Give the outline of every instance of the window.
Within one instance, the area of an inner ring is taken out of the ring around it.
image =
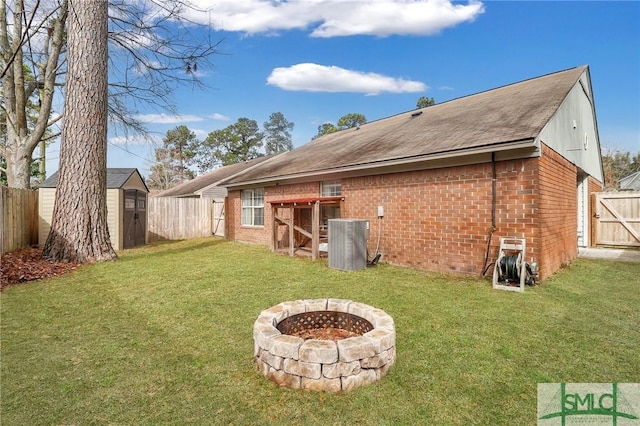
[[[264,226],[264,189],[250,189],[242,191],[242,205],[241,224],[251,226]]]
[[[321,182],[321,197],[328,197],[341,196],[341,180],[334,180],[332,181],[327,181]]]
[[[340,210],[340,206],[328,205],[320,205],[320,230],[325,232],[328,228],[328,219],[337,219],[341,218]]]

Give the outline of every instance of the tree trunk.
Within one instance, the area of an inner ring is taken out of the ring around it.
[[[2,55],[1,68],[7,67],[6,73],[2,79],[3,101],[5,110],[3,116],[6,128],[6,139],[0,154],[4,156],[7,164],[6,170],[8,186],[23,189],[30,187],[32,155],[35,148],[41,141],[49,125],[59,57],[65,41],[65,28],[67,16],[67,0],[61,2],[56,15],[50,20],[51,30],[45,43],[44,62],[39,64],[40,74],[36,83],[33,79],[26,81],[25,76],[23,46],[23,32],[33,31],[33,28],[23,28],[24,1],[15,2],[13,25],[9,26],[6,14],[7,6],[5,0],[0,0],[0,50]],[[28,98],[38,86],[40,88],[39,113],[31,129],[27,122]],[[33,57],[28,57],[27,62],[35,61]],[[12,26],[13,33],[9,34]]]
[[[23,144],[11,146],[5,146],[3,155],[6,161],[6,173],[8,186],[12,188],[29,189],[30,187],[32,156],[32,152],[23,148]]]
[[[110,242],[107,224],[106,191],[107,86],[107,41],[108,7],[107,0],[70,0],[68,20],[68,64],[63,125],[60,152],[60,163],[51,230],[43,250],[43,257],[78,263],[116,259],[116,255]]]
[[[1,11],[1,22],[0,43],[2,47],[2,68],[6,67],[6,74],[2,80],[4,104],[5,111],[3,115],[6,122],[6,140],[14,142],[5,145],[2,154],[6,161],[6,172],[9,187],[26,189],[30,187],[31,152],[25,153],[23,147],[27,137],[27,128],[26,115],[24,108],[25,101],[23,63],[23,55],[19,44],[22,34],[22,24],[23,2],[16,2],[14,16],[13,35],[9,35],[10,28],[7,24],[6,5],[3,0]]]

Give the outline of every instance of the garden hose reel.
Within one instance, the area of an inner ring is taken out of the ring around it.
[[[526,249],[526,243],[525,239],[517,238],[501,238],[498,258],[495,263],[493,277],[493,288],[513,291],[524,292],[524,285],[533,285],[535,280],[535,272],[530,265],[526,263],[525,259]]]

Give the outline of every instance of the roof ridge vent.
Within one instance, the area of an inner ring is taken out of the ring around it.
[[[412,112],[411,117],[416,117],[422,114],[424,112],[422,111],[418,111],[413,113]]]

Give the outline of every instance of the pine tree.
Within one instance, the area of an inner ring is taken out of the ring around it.
[[[265,136],[265,149],[267,154],[273,154],[292,150],[293,148],[291,133],[294,127],[294,123],[288,121],[281,112],[275,112],[270,115],[269,120],[264,123],[263,125]]]
[[[163,190],[168,189],[180,183],[195,178],[195,173],[188,167],[195,164],[195,158],[200,142],[196,137],[196,135],[185,126],[181,125],[167,132],[162,147],[156,148],[155,153],[156,164],[150,168],[151,172],[148,184],[150,188]]]
[[[108,72],[107,36],[108,4],[106,0],[85,1],[81,0],[69,0],[68,55],[68,69],[65,98],[65,108],[60,151],[60,164],[50,233],[43,249],[43,257],[79,263],[116,259],[116,254],[110,242],[107,224],[106,187],[107,105],[107,80]]]

